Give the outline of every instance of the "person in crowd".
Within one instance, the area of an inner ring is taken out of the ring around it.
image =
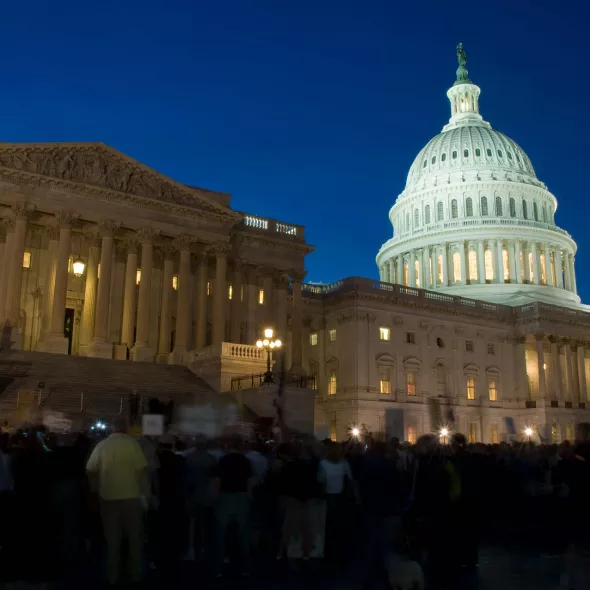
[[[250,528],[249,524],[251,503],[251,488],[253,473],[250,462],[243,452],[243,444],[241,438],[235,437],[229,441],[227,454],[220,458],[215,470],[215,485],[218,494],[215,507],[215,520],[213,546],[213,574],[217,577],[221,577],[225,553],[225,544],[227,534],[230,524],[234,523],[236,527],[240,572],[242,576],[249,576],[251,567],[250,546]]]
[[[114,586],[119,580],[119,568],[121,559],[123,539],[127,540],[129,575],[131,583],[139,583],[141,579],[141,561],[143,541],[143,515],[150,492],[148,482],[148,462],[137,440],[126,434],[127,425],[123,419],[116,419],[113,424],[113,433],[97,445],[90,456],[86,465],[87,472],[98,492],[101,503],[101,515],[107,549],[107,582]]]

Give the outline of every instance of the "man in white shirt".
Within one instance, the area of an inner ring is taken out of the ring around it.
[[[147,482],[147,460],[138,442],[126,433],[126,424],[122,419],[113,423],[113,433],[96,446],[87,463],[86,470],[96,485],[101,502],[101,514],[107,547],[107,582],[113,586],[118,582],[122,540],[126,538],[128,542],[128,557],[131,582],[138,583],[141,578],[141,557],[143,541],[142,523],[143,519],[143,509],[142,500],[149,492]]]

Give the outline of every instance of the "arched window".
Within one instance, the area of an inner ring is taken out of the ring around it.
[[[457,152],[458,151],[454,150],[452,152],[452,158],[455,159],[457,158]]]
[[[512,153],[509,150],[507,153],[508,158],[511,160],[513,159]]]
[[[425,210],[425,224],[430,224],[431,219],[430,218],[430,205],[426,205]]]
[[[435,164],[436,160],[436,155],[434,155],[431,160],[431,164]]]
[[[464,149],[464,158],[468,158],[469,156],[469,151],[468,149]]]
[[[523,215],[524,219],[528,219],[528,206],[526,200],[523,200],[522,206],[523,208]]]
[[[546,206],[543,202],[541,209],[542,215],[542,221],[546,223],[547,223],[547,217]]]
[[[514,198],[510,198],[509,205],[510,213],[510,217],[516,217],[516,207]]]
[[[481,156],[481,152],[480,148],[476,148],[475,151],[475,155],[476,157],[480,157]]]
[[[454,198],[451,202],[451,217],[454,219],[458,217],[458,209],[457,200],[455,199]]]
[[[468,255],[469,267],[469,279],[472,281],[478,281],[478,271],[477,254],[474,250],[470,250]]]
[[[472,199],[473,198],[469,197],[466,200],[466,216],[468,217],[472,217],[473,215],[473,204]]]
[[[427,160],[425,159],[423,163],[423,167],[426,168],[427,164]]]
[[[499,158],[503,158],[503,154],[501,150],[498,150],[497,153]]]
[[[441,161],[444,161],[442,162],[446,161],[446,153],[443,153],[441,156]]]
[[[443,204],[442,202],[438,202],[437,207],[437,221],[442,221],[444,218],[444,213]]]
[[[521,163],[521,159],[517,151],[516,153],[516,157],[518,162]]]
[[[496,216],[502,216],[503,214],[502,203],[502,199],[498,195],[495,200],[495,212]]]
[[[408,213],[406,213],[406,224],[405,229],[406,231],[410,231],[410,214]]]
[[[454,252],[452,257],[453,267],[453,279],[455,283],[461,282],[461,261],[459,252]]]
[[[481,215],[483,216],[487,216],[488,214],[488,204],[487,199],[484,195],[484,197],[481,197]]]
[[[491,250],[487,249],[484,256],[485,268],[485,277],[486,281],[492,281],[494,276],[493,267],[493,258]]]
[[[488,157],[492,157],[492,150],[489,148],[487,148],[486,151],[486,153]]]
[[[417,209],[415,209],[414,216],[414,226],[415,228],[419,227],[419,210]]]
[[[538,211],[538,207],[537,202],[533,202],[533,209],[534,219],[535,221],[539,221]]]

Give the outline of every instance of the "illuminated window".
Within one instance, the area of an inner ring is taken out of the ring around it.
[[[210,296],[211,294],[211,283],[212,282],[208,281],[207,282],[206,288],[207,296]]]
[[[473,203],[472,198],[468,197],[466,200],[466,216],[468,217],[472,217],[473,215]]]
[[[475,400],[475,377],[473,376],[468,376],[467,379],[467,399],[470,400]]]
[[[425,210],[425,224],[430,224],[431,219],[430,218],[430,206],[428,205],[426,205]]]
[[[491,444],[498,444],[499,442],[499,432],[498,425],[494,423],[495,424],[491,424],[490,434],[490,438]]]
[[[456,283],[461,281],[461,258],[459,252],[455,252],[452,257],[453,265],[453,278]]]
[[[510,198],[509,205],[510,217],[514,218],[515,216],[516,218],[516,206],[514,198]]]
[[[328,394],[331,395],[335,395],[337,390],[337,378],[336,373],[333,369],[330,374],[330,376],[328,386]]]
[[[521,276],[521,281],[523,281],[525,277],[525,269],[524,267],[525,257],[524,253],[521,249],[520,256]]]
[[[437,221],[442,221],[444,218],[444,207],[442,202],[439,202],[437,205]]]
[[[496,197],[495,202],[495,212],[496,216],[502,216],[503,214],[503,210],[502,201],[501,197]]]
[[[566,424],[565,430],[566,434],[565,439],[571,442],[574,442],[575,437],[574,432],[574,428],[572,424]]]
[[[404,262],[404,267],[403,265],[404,271],[404,278],[403,283],[405,286],[409,286],[409,271],[408,264]]]
[[[442,255],[439,254],[437,257],[437,271],[438,283],[441,284],[443,283],[443,260]]]
[[[172,279],[172,286],[173,290],[178,290],[178,276],[173,276]]]
[[[31,267],[31,252],[27,251],[25,251],[23,255],[23,268],[28,269],[32,268]],[[72,261],[73,263],[73,258]]]
[[[478,274],[477,253],[473,250],[468,253],[469,267],[469,276],[470,280],[478,280]]]
[[[488,202],[486,197],[481,197],[481,202],[480,200],[481,206],[481,215],[483,216],[487,216],[488,214]]]
[[[336,329],[330,329],[329,332],[329,339],[331,342],[336,341]]]
[[[73,260],[74,262],[73,256],[69,256],[68,261],[68,273],[73,273]],[[24,264],[24,259],[23,262]]]
[[[469,429],[468,438],[468,442],[472,444],[476,442],[477,442],[477,423],[471,423]]]
[[[504,278],[505,282],[510,280],[509,258],[507,249],[503,249],[502,251],[503,269]]]
[[[390,329],[385,327],[380,327],[379,330],[380,336],[380,340],[383,341],[390,341],[391,335]]]
[[[416,342],[415,337],[415,333],[413,332],[407,332],[406,335],[406,343],[409,344],[415,344]]]
[[[391,392],[390,379],[388,378],[386,379],[381,379],[380,382],[380,393],[383,394],[391,394]]]
[[[232,300],[233,294],[233,286],[230,284],[228,287],[228,299],[231,300]]]
[[[494,402],[499,400],[498,399],[497,382],[495,378],[489,378],[488,381],[488,386],[489,400]]]
[[[262,289],[260,289],[258,295],[258,302],[260,305],[264,304],[264,290]]]
[[[97,279],[100,279],[100,270],[101,266],[99,262],[97,266]]]
[[[528,206],[526,201],[524,199],[522,204],[523,210],[523,215],[524,219],[528,219]]]
[[[420,264],[419,260],[415,260],[415,276],[416,282],[415,286],[419,288],[421,287],[420,282]]]
[[[416,443],[416,432],[414,428],[415,427],[409,426],[407,428],[407,443],[408,441],[412,445]]]
[[[530,283],[534,282],[535,279],[534,274],[533,257],[533,253],[529,251],[528,258],[529,271]]]
[[[456,199],[453,199],[451,202],[451,217],[454,219],[458,217],[458,204]]]
[[[137,269],[136,272],[136,285],[139,285],[141,280],[141,269]]]
[[[485,268],[485,277],[486,281],[492,281],[494,276],[493,269],[493,258],[491,250],[487,249],[484,256]]]
[[[336,419],[332,419],[330,423],[330,440],[333,442],[337,442],[337,423]]]
[[[546,262],[544,253],[540,255],[541,276],[541,281],[545,284],[547,284],[547,275]]]
[[[318,334],[316,333],[311,333],[309,336],[311,346],[316,346],[318,343]]]
[[[407,396],[416,396],[417,390],[417,375],[415,371],[407,371]]]

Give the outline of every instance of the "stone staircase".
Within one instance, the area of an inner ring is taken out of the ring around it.
[[[208,384],[185,367],[181,366],[99,359],[34,352],[16,351],[0,355],[0,421],[8,420],[14,423],[38,419],[44,410],[63,412],[77,424],[86,424],[97,419],[108,419],[120,414],[127,415],[129,398],[136,393],[140,400],[140,412],[146,409],[149,398],[157,398],[162,401],[174,401],[176,405],[185,404],[223,404],[224,397],[216,393]]]

